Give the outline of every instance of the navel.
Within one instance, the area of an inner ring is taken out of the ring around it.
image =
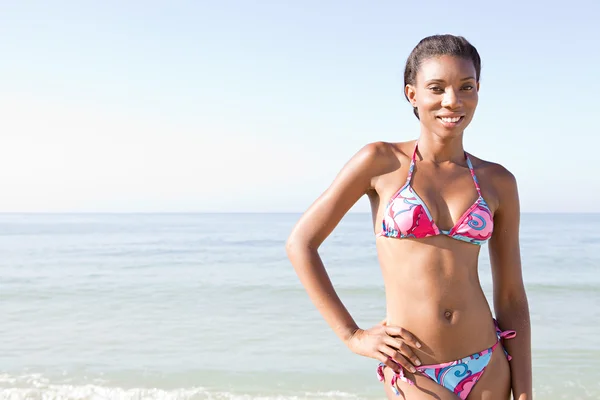
[[[450,309],[449,311],[448,309],[444,311],[444,317],[447,321],[451,321],[453,318],[454,314]]]

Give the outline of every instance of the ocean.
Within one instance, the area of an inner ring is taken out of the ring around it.
[[[285,254],[284,243],[299,214],[0,214],[0,399],[210,399],[219,400],[380,399],[386,397],[374,371],[378,362],[352,354],[334,335],[309,300]],[[600,223],[600,214],[523,214],[521,224],[523,272],[531,310],[535,399],[600,399]],[[385,318],[385,301],[369,214],[348,214],[321,248],[321,254],[338,293],[360,326],[369,327]],[[482,247],[479,278],[491,305],[491,275],[486,245]]]

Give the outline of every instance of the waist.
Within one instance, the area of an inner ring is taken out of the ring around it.
[[[387,296],[387,305],[386,320],[388,325],[401,327],[414,334],[422,345],[422,349],[413,349],[424,364],[435,364],[459,359],[490,347],[496,342],[496,333],[492,314],[483,292],[472,289],[466,291],[459,296],[437,296],[427,297],[393,294]]]
[[[478,263],[479,247],[447,238],[433,238],[422,240],[398,240],[378,243],[378,255],[385,285],[387,309],[386,318],[388,324],[402,327],[416,335],[424,347],[416,352],[424,363],[432,364],[458,359],[485,349],[495,343],[495,329],[490,308],[480,285],[478,273]]]

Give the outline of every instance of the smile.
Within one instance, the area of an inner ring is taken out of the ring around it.
[[[452,127],[458,125],[464,118],[464,116],[459,116],[457,117],[437,117],[445,126]]]

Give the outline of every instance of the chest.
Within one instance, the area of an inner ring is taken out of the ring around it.
[[[480,195],[476,181],[469,168],[455,165],[446,168],[429,165],[425,165],[414,169],[410,180],[406,181],[401,191],[392,193],[388,197],[392,204],[386,201],[386,206],[393,207],[395,211],[407,209],[410,203],[420,204],[430,219],[443,231],[449,231],[464,218],[465,214],[479,201]]]

